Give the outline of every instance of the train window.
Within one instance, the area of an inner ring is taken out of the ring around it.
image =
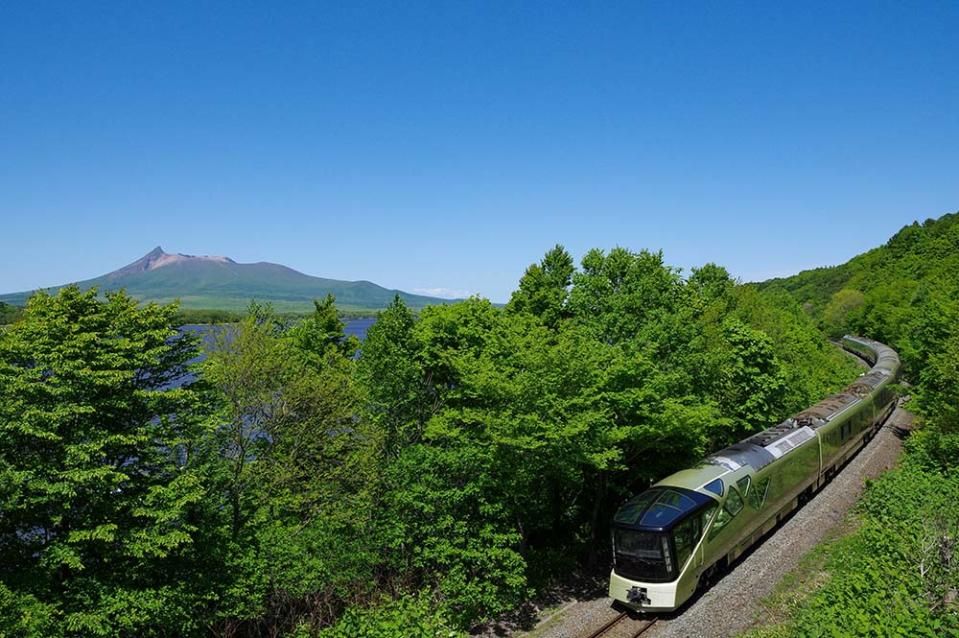
[[[765,502],[770,482],[770,477],[765,478],[765,479],[758,481],[752,490],[747,493],[747,502],[755,509],[760,509]]]
[[[696,505],[694,501],[685,495],[673,490],[665,490],[657,501],[657,502],[665,505],[683,510],[693,509]]]
[[[653,490],[649,490],[634,497],[621,507],[615,515],[614,522],[632,524],[636,523],[640,516],[647,508],[651,501],[657,496],[658,492]]]
[[[751,482],[750,476],[747,476],[737,481],[737,485],[741,494],[748,499],[749,493],[749,489]]]
[[[666,582],[674,578],[668,538],[665,534],[619,528],[613,528],[613,541],[615,557],[615,568],[617,573],[630,579],[657,582]]]
[[[675,527],[673,532],[676,557],[676,564],[678,568],[682,568],[691,554],[700,535],[701,531],[701,520],[700,516],[691,516]]]
[[[729,513],[731,517],[739,513],[743,507],[743,500],[739,493],[736,489],[731,489],[727,499],[724,508]]]
[[[709,538],[710,540],[716,536],[726,525],[732,518],[724,508],[721,508],[716,515],[715,519],[711,528],[710,529]]]
[[[724,490],[723,483],[721,479],[715,479],[715,480],[705,485],[704,488],[706,490],[714,493],[719,496],[723,496]]]
[[[719,511],[711,528],[709,536],[711,539],[723,529],[727,523],[743,509],[743,502],[742,498],[737,490],[734,488],[729,490],[729,494],[724,505]]]
[[[659,527],[668,525],[683,515],[683,513],[695,508],[696,503],[687,496],[677,491],[668,489],[663,491],[657,500],[643,515],[640,521],[641,526]]]

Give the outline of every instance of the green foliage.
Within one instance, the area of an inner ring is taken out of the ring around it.
[[[344,333],[345,326],[340,318],[335,305],[335,298],[328,294],[322,301],[314,300],[314,313],[295,324],[288,332],[287,337],[291,339],[297,351],[318,359],[318,363],[334,354],[349,358],[353,356],[359,348],[359,340],[353,336],[346,337]]]
[[[144,306],[121,294],[102,297],[73,288],[32,298],[23,319],[0,334],[0,498],[5,505],[0,520],[0,631],[13,635],[203,635],[444,636],[521,605],[536,588],[607,551],[609,516],[623,499],[714,449],[774,422],[847,381],[856,371],[824,338],[789,294],[738,285],[716,264],[695,269],[687,280],[653,251],[590,250],[578,268],[559,245],[528,268],[507,308],[477,298],[424,309],[417,318],[400,295],[382,312],[362,345],[346,335],[332,295],[313,303],[312,314],[293,320],[268,305],[251,304],[242,317],[206,317],[230,319],[191,376],[183,376],[198,353],[195,339],[176,336],[177,308]]]
[[[0,581],[0,637],[6,638],[21,637],[37,637],[54,636],[58,634],[57,626],[60,621],[61,613],[56,604],[43,602],[31,594],[12,590],[5,584]]]
[[[4,325],[13,323],[20,318],[22,314],[22,310],[14,306],[0,302],[0,325]]]
[[[424,593],[417,596],[404,596],[394,601],[387,600],[368,608],[353,607],[332,627],[319,633],[319,638],[379,638],[392,636],[410,638],[455,638],[461,634],[451,629],[441,615],[433,608],[428,594]],[[308,636],[309,632],[305,630],[294,635]]]
[[[847,358],[839,355],[834,347],[827,343],[813,321],[787,292],[779,291],[759,291],[753,286],[742,286],[735,289],[732,315],[748,325],[762,331],[770,338],[788,389],[783,399],[783,413],[790,414],[797,412],[816,402],[837,389],[837,374],[849,380],[859,374],[859,368]]]
[[[489,452],[480,457],[476,448],[465,444],[453,449],[422,445],[410,446],[391,467],[386,478],[390,487],[378,524],[385,527],[389,565],[400,578],[414,585],[426,585],[438,592],[447,616],[462,624],[511,609],[523,601],[528,593],[524,571],[525,562],[518,550],[519,537],[509,519],[510,509],[498,484],[494,456]]]
[[[856,257],[840,267],[805,272],[790,278],[767,282],[761,286],[767,290],[784,289],[790,291],[799,302],[808,304],[825,329],[835,336],[844,331],[866,335],[891,345],[901,353],[907,375],[915,384],[916,408],[925,419],[925,430],[918,440],[929,446],[923,453],[929,462],[943,467],[956,464],[959,440],[953,440],[957,433],[956,400],[959,395],[959,377],[955,370],[959,322],[959,212],[921,223],[914,223],[902,229],[883,246]]]
[[[737,319],[732,318],[723,322],[722,328],[727,346],[723,349],[721,371],[718,381],[721,389],[720,404],[724,413],[741,424],[734,436],[739,438],[753,431],[766,427],[784,414],[784,401],[787,390],[786,378],[780,362],[776,356],[770,337],[762,331],[746,325]]]
[[[959,634],[959,606],[955,600],[959,587],[959,555],[956,551],[959,540],[959,474],[931,472],[910,462],[870,484],[859,507],[860,521],[856,531],[827,547],[825,566],[828,577],[824,584],[799,602],[786,623],[754,633],[755,638],[779,636],[886,636],[891,634],[906,636],[942,636]]]
[[[175,307],[141,306],[123,294],[110,294],[105,301],[98,300],[95,291],[83,292],[69,286],[53,297],[42,293],[31,298],[21,321],[0,334],[0,503],[0,566],[2,601],[15,625],[6,631],[52,635],[163,635],[167,624],[190,628],[191,608],[197,604],[196,593],[185,587],[195,576],[193,557],[197,521],[193,515],[204,494],[186,443],[199,434],[197,394],[188,384],[172,390],[164,387],[182,377],[197,350],[193,338],[178,336],[173,326]]]
[[[381,439],[382,452],[388,459],[396,456],[400,450],[420,439],[426,422],[435,408],[436,400],[425,368],[417,358],[418,347],[413,333],[415,317],[400,297],[396,297],[389,307],[380,314],[376,322],[369,330],[363,346],[363,355],[358,362],[357,379],[365,391],[365,415],[373,424]]]
[[[917,407],[923,414],[928,415],[931,427],[924,427],[910,443],[911,451],[930,469],[946,469],[955,467],[959,462],[959,329],[941,344],[927,359],[919,377]]]
[[[833,336],[850,331],[876,338],[898,349],[913,386],[910,407],[922,417],[921,427],[908,439],[905,463],[868,488],[861,507],[862,521],[860,529],[828,550],[829,582],[804,601],[785,625],[760,634],[819,636],[832,635],[886,636],[892,627],[898,635],[921,636],[959,635],[959,607],[955,604],[959,587],[959,563],[955,552],[959,537],[959,408],[959,266],[959,213],[902,228],[886,245],[856,257],[843,266],[802,273],[789,279],[766,282],[765,290],[789,290]]]
[[[512,311],[528,313],[539,317],[546,326],[555,327],[566,315],[566,304],[575,267],[573,259],[562,246],[557,245],[546,254],[540,263],[529,266],[520,281],[518,290],[513,293],[509,306]]]
[[[329,622],[347,595],[367,588],[371,575],[363,558],[370,517],[366,488],[371,467],[364,455],[366,443],[355,422],[356,394],[352,380],[354,343],[344,336],[331,299],[317,303],[315,315],[287,331],[269,307],[252,305],[247,317],[230,333],[224,333],[204,364],[204,376],[214,389],[219,408],[210,464],[211,490],[220,501],[217,547],[224,547],[228,589],[217,615],[252,632],[258,626],[291,627],[304,621],[315,628]],[[312,606],[309,600],[326,598],[332,609]]]
[[[246,317],[249,307],[249,302],[246,302],[242,309],[232,310],[221,309],[181,308],[177,311],[176,325],[180,326],[189,325],[209,325],[238,323]],[[276,313],[286,324],[294,324],[309,317],[316,312],[316,303],[327,303],[314,301],[312,312],[301,311],[297,312],[289,311]],[[338,308],[339,319],[372,318],[376,317],[377,312],[372,310],[346,310]],[[2,304],[0,304],[0,323],[3,323],[2,316]]]
[[[862,308],[865,303],[865,296],[857,290],[843,289],[833,295],[823,312],[823,324],[827,334],[834,338],[839,338],[855,330],[854,326],[856,318],[854,314]]]
[[[708,264],[685,281],[654,252],[590,251],[577,271],[565,251],[558,246],[528,269],[509,305],[504,310],[478,299],[424,309],[418,321],[398,299],[370,330],[357,370],[367,414],[381,443],[380,526],[387,579],[396,590],[426,587],[436,592],[443,609],[460,627],[515,606],[535,586],[576,562],[605,550],[609,515],[622,499],[660,477],[694,462],[707,451],[772,423],[853,377],[856,368],[830,346],[792,299],[737,287],[723,268]],[[784,360],[797,366],[790,377]]]

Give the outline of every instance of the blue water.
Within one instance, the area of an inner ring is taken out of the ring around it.
[[[203,361],[206,357],[206,349],[215,346],[217,335],[223,331],[231,329],[229,325],[192,324],[180,326],[180,330],[199,336],[202,342],[202,348],[200,354],[190,363],[197,363]],[[375,318],[360,318],[345,321],[344,333],[355,336],[360,340],[364,340],[370,327],[375,322]],[[169,384],[168,388],[175,388],[192,381],[195,377],[191,373]]]
[[[192,324],[180,326],[180,331],[192,333],[200,337],[205,348],[212,347],[215,343],[215,339],[217,334],[224,330],[229,329],[229,325]],[[346,320],[344,330],[347,335],[355,336],[361,341],[365,340],[368,330],[376,320],[374,317],[359,318]],[[202,360],[203,356],[198,360]]]
[[[368,330],[377,319],[374,317],[368,317],[364,318],[360,318],[347,320],[345,323],[345,334],[355,336],[362,341],[365,340]]]

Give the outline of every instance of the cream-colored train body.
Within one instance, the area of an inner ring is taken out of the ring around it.
[[[842,346],[871,362],[872,368],[849,387],[777,425],[708,457],[699,466],[671,475],[630,500],[617,512],[613,524],[614,566],[610,577],[609,596],[627,605],[647,611],[671,611],[681,606],[714,571],[728,565],[828,481],[843,464],[869,441],[894,408],[896,397],[892,387],[901,366],[896,351],[875,341],[848,336],[843,338]]]

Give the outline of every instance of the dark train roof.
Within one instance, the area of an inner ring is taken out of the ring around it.
[[[625,503],[616,513],[614,521],[618,526],[660,532],[668,531],[689,514],[715,502],[713,498],[692,490],[680,487],[670,486],[666,487],[654,487],[635,496]]]

